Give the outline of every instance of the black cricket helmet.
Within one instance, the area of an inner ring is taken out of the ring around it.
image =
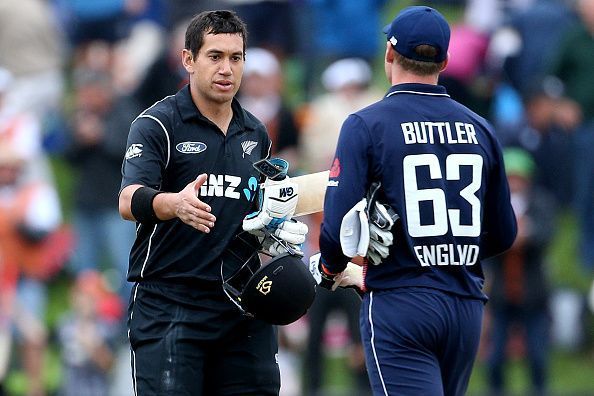
[[[234,304],[246,315],[276,325],[286,325],[292,323],[302,317],[313,303],[316,289],[316,283],[307,266],[301,259],[299,255],[293,254],[290,250],[286,253],[277,256],[261,266],[257,252],[248,257],[244,256],[244,264],[231,275],[227,277],[222,273],[224,291]],[[241,239],[245,240],[247,235],[243,234]]]

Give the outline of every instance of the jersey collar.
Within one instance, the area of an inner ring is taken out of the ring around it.
[[[190,92],[190,88],[188,84],[175,94],[178,110],[183,121],[187,122],[191,120],[199,120],[208,123],[213,123],[201,113],[192,100]],[[243,109],[236,98],[233,98],[232,104],[233,114],[233,119],[231,124],[238,123],[241,129],[255,130],[257,126],[254,121],[247,117]]]
[[[398,84],[391,87],[388,91],[385,98],[399,94],[408,94],[428,96],[436,96],[449,97],[449,95],[444,87],[440,85],[423,84],[415,83],[406,83],[402,84]]]

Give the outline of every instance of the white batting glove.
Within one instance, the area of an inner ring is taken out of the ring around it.
[[[256,230],[252,233],[259,237],[264,250],[274,257],[280,254],[286,253],[288,250],[285,244],[297,254],[299,255],[303,255],[300,245],[304,243],[308,232],[308,228],[306,224],[296,220],[293,219],[282,222],[274,231],[266,231],[275,236],[273,237],[262,230]]]
[[[290,181],[288,176],[280,181],[275,181],[267,178],[261,187],[260,204],[259,211],[251,213],[244,218],[242,226],[245,231],[256,234],[254,231],[265,229],[274,230],[285,221],[291,218],[295,211],[298,199],[298,185]]]

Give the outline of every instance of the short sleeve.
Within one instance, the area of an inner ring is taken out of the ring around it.
[[[168,164],[170,156],[170,137],[166,127],[157,117],[148,115],[142,115],[132,122],[127,141],[126,151],[122,166],[122,178],[121,189],[129,185],[138,184],[157,189],[161,187],[164,172]]]

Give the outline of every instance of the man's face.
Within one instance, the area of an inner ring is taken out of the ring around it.
[[[239,34],[205,34],[204,43],[195,58],[187,49],[183,53],[183,65],[190,75],[190,83],[193,94],[207,101],[221,104],[231,101],[239,89],[242,77],[244,64],[243,39]]]

